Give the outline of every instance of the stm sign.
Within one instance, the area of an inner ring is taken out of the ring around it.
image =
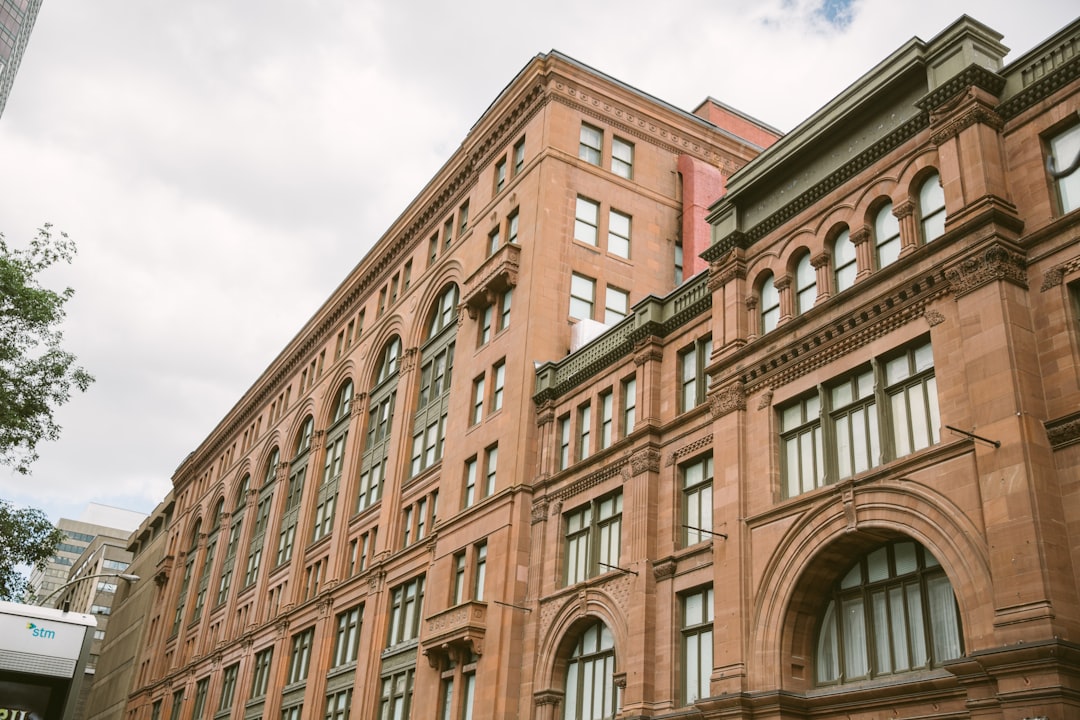
[[[53,639],[56,635],[55,631],[38,626],[31,622],[27,622],[27,629],[30,630],[33,637],[44,639]]]

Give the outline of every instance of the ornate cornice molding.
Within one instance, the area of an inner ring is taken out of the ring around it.
[[[980,102],[977,98],[969,96],[973,105],[949,120],[933,131],[930,142],[936,146],[940,146],[959,135],[965,130],[976,125],[984,125],[998,132],[1004,128],[1004,121],[996,111]]]
[[[712,445],[713,439],[712,433],[700,438],[700,439],[678,448],[669,454],[668,458],[664,465],[669,467],[673,465],[682,457],[694,454]]]
[[[987,247],[981,248],[946,269],[945,276],[954,294],[958,298],[992,282],[999,281],[1009,282],[1027,290],[1027,281],[1026,262],[1023,254],[1010,249],[1000,243],[994,243]]]

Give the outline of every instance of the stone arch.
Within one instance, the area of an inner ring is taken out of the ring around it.
[[[845,482],[812,506],[788,529],[762,573],[751,617],[751,673],[753,684],[801,692],[809,688],[812,668],[799,669],[799,658],[813,658],[812,645],[819,613],[824,609],[821,590],[831,585],[856,557],[887,541],[905,536],[917,541],[940,562],[952,585],[960,611],[964,641],[968,651],[978,648],[993,632],[993,610],[978,594],[991,585],[988,551],[979,528],[958,506],[930,487],[902,478],[864,487]]]
[[[540,690],[561,689],[569,655],[581,632],[592,623],[598,620],[604,623],[612,633],[614,639],[616,672],[623,666],[623,654],[628,642],[628,627],[616,601],[600,588],[588,588],[566,598],[555,614],[541,639],[533,682],[533,687]]]

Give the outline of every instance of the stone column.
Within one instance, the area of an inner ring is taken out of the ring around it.
[[[816,275],[817,295],[814,305],[822,303],[831,298],[833,287],[832,276],[830,263],[831,255],[827,252],[823,252],[810,258],[811,265],[815,270]]]

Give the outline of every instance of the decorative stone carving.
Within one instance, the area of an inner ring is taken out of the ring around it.
[[[679,457],[693,454],[710,446],[714,437],[710,434],[702,438],[677,449],[670,454],[665,466],[670,466],[674,464]]]
[[[892,213],[898,220],[913,215],[915,209],[915,205],[914,201],[909,199],[901,202],[894,205]]]
[[[531,512],[531,524],[536,524],[542,522],[546,519],[548,510],[548,502],[547,498],[539,498],[533,502]]]
[[[1051,447],[1055,450],[1080,442],[1080,412],[1066,417],[1044,422]]]
[[[709,396],[710,407],[713,419],[718,419],[734,411],[739,410],[746,411],[746,396],[744,384],[739,380],[721,389],[717,392]]]
[[[771,406],[773,395],[773,390],[770,388],[765,391],[762,395],[757,406],[757,410],[766,410]]]
[[[932,308],[928,308],[924,311],[923,315],[927,322],[932,327],[940,324],[945,321],[945,316],[938,311]]]
[[[756,310],[758,303],[758,298],[752,294],[745,299],[745,304],[748,310],[752,311]]]
[[[323,440],[325,436],[325,430],[317,430],[313,432],[311,440],[310,448],[312,452],[316,452],[322,448]]]
[[[350,415],[353,417],[361,417],[364,411],[364,406],[367,396],[367,392],[356,392],[354,395],[350,405]]]
[[[550,516],[555,517],[561,514],[562,501],[558,499],[554,499],[556,500],[551,501],[549,506],[550,508]]]
[[[415,347],[406,348],[401,356],[400,363],[400,373],[403,375],[412,371],[416,364],[419,353],[418,348],[414,346]]]
[[[1043,281],[1039,291],[1045,292],[1054,287],[1060,286],[1063,282],[1064,276],[1064,271],[1062,267],[1054,267],[1044,273]]]
[[[647,472],[659,472],[661,455],[660,451],[654,448],[649,447],[637,451],[632,454],[630,458],[630,472],[634,476]]]
[[[790,288],[792,281],[792,276],[788,274],[788,275],[777,276],[774,281],[774,286],[776,290],[782,292]]]
[[[747,275],[745,260],[731,251],[718,261],[710,263],[708,285],[710,291],[715,291],[733,280],[745,280]]]
[[[649,336],[638,343],[635,347],[634,364],[639,367],[650,361],[661,362],[663,357],[663,349],[658,338],[654,336]]]
[[[931,142],[935,145],[939,146],[955,137],[968,128],[978,124],[986,125],[995,131],[999,131],[1004,127],[1004,122],[998,113],[983,104],[975,97],[973,89],[969,88],[967,93],[961,96],[960,100],[972,100],[973,106],[962,112],[932,133]],[[936,124],[944,113],[934,112],[931,119],[932,124]],[[946,113],[954,108],[948,107]]]
[[[654,563],[653,570],[654,580],[658,582],[664,580],[672,578],[676,570],[676,563],[672,558]]]
[[[553,422],[555,415],[555,405],[552,401],[548,400],[543,402],[537,412],[536,423],[538,427],[542,427],[547,424]]]
[[[538,707],[545,706],[551,706],[556,707],[560,705],[564,696],[563,692],[553,689],[547,689],[534,692],[534,705]]]
[[[854,246],[858,247],[860,245],[868,241],[871,236],[870,230],[866,225],[857,229],[849,231],[849,237]]]
[[[811,265],[815,270],[827,266],[831,259],[831,253],[825,251],[811,257],[810,262]]]
[[[1027,288],[1026,265],[1024,257],[1020,254],[1012,251],[1000,244],[995,244],[963,259],[955,265],[945,270],[945,275],[956,297],[960,297],[992,282],[1003,281],[1012,283],[1022,288]]]

